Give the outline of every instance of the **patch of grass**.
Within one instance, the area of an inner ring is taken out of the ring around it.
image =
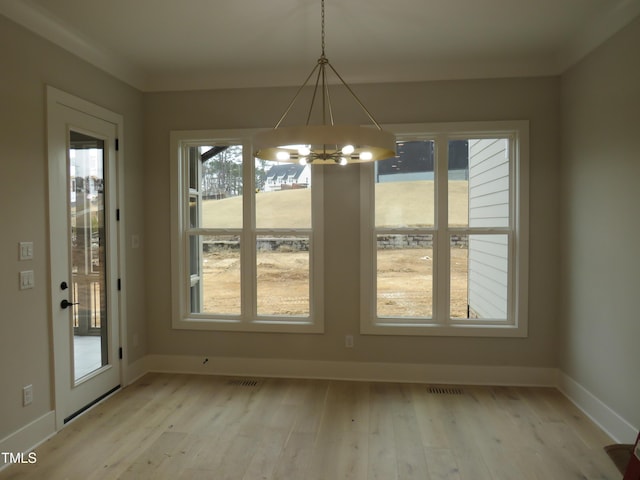
[[[434,181],[421,181],[380,183],[376,185],[377,200],[376,209],[376,225],[381,226],[415,226],[434,225]],[[310,189],[305,189],[274,192],[261,192],[256,195],[257,228],[277,227],[282,228],[310,228]],[[240,196],[221,200],[204,200],[203,205],[203,226],[213,228],[242,228],[242,204]],[[449,217],[451,225],[466,225],[468,218],[468,181],[451,181],[449,185]]]

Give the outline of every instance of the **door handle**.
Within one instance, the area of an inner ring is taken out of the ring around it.
[[[78,303],[74,303],[70,302],[66,299],[63,299],[60,303],[60,307],[63,309],[65,309],[69,307],[74,305],[78,305]]]

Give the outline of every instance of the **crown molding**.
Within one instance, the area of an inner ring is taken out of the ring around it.
[[[55,18],[43,10],[27,1],[0,0],[0,13],[36,34],[53,43],[124,82],[140,90],[146,90],[146,77],[143,72],[119,58],[115,55],[99,47],[64,25],[59,19]]]

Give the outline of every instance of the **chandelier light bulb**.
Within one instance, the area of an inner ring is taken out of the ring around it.
[[[310,148],[307,146],[303,146],[298,149],[298,151],[299,155],[304,157],[308,156],[311,152]]]
[[[278,151],[276,155],[277,160],[280,161],[286,161],[290,160],[290,156],[289,152],[285,151]]]
[[[355,147],[352,145],[345,145],[341,150],[343,155],[350,155],[355,151]]]

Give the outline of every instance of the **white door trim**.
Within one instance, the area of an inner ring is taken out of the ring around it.
[[[115,196],[115,207],[120,214],[116,227],[116,245],[113,245],[113,252],[117,259],[117,275],[121,288],[116,292],[117,316],[119,336],[118,344],[122,350],[122,359],[113,366],[117,368],[121,387],[126,377],[126,355],[127,347],[126,312],[125,280],[124,275],[126,263],[125,251],[126,251],[124,220],[122,213],[124,208],[124,169],[123,164],[124,158],[122,146],[123,142],[123,119],[121,115],[48,85],[46,91],[47,113],[47,125],[52,125],[56,114],[56,106],[63,106],[107,122],[114,124],[119,145],[115,152],[115,180],[116,187]],[[64,415],[60,410],[60,396],[55,369],[52,367],[56,418],[56,430],[64,426]],[[49,160],[49,203],[51,208],[53,200],[51,196],[54,189],[59,178],[66,178],[66,172],[55,172],[53,168],[62,168]],[[52,323],[54,319],[54,310],[59,294],[57,282],[50,266],[51,298],[49,316]],[[49,239],[56,235],[66,235],[67,231],[56,231],[64,228],[51,221],[51,210],[49,212]],[[52,324],[50,343],[51,349],[51,362],[55,367],[54,337]],[[50,147],[54,143],[50,137],[54,133],[48,128],[48,142]],[[56,254],[50,245],[50,264]]]

